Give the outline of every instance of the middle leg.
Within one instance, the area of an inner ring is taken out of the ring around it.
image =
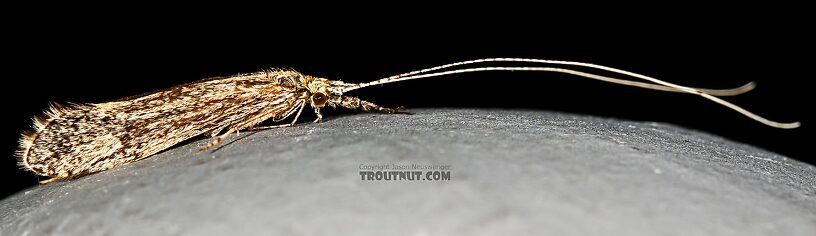
[[[272,116],[276,115],[279,111],[274,108],[267,110],[262,111],[254,117],[248,119],[236,124],[230,125],[229,129],[225,133],[218,136],[217,138],[200,149],[200,151],[204,151],[209,149],[217,145],[230,135],[239,131],[240,130],[249,128],[251,130],[258,130],[275,128],[286,127],[294,125],[297,121],[299,117],[305,106],[305,101],[299,101],[296,106],[299,106],[298,111],[292,122],[288,124],[285,124],[272,126],[252,127],[254,125],[268,119]]]

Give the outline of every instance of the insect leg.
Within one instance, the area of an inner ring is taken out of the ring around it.
[[[216,137],[223,129],[227,126],[220,126],[222,127],[217,127],[209,131],[205,132],[205,135],[210,137],[211,138]]]
[[[253,131],[260,130],[277,128],[293,126],[297,121],[302,112],[305,107],[306,103],[302,103],[292,122],[288,124],[275,125],[271,126],[265,126],[249,127],[248,130]]]
[[[53,177],[48,179],[39,181],[40,184],[46,184],[57,181],[64,179],[65,179],[65,177],[59,176],[55,177]]]
[[[392,114],[411,114],[406,111],[404,107],[390,108],[385,108],[371,102],[366,101],[355,97],[347,96],[341,97],[340,106],[349,109],[360,109],[364,111],[375,111],[383,113]]]
[[[289,124],[277,125],[273,126],[255,127],[251,127],[251,126],[261,122],[279,113],[278,109],[265,112],[262,112],[257,115],[256,116],[230,126],[229,130],[224,133],[208,144],[200,149],[200,151],[204,151],[217,145],[221,142],[232,133],[237,132],[242,129],[257,130],[275,128],[286,127],[294,125],[298,119],[302,111],[305,106],[305,102],[299,102],[300,108],[293,121]]]
[[[231,128],[223,134],[217,137],[216,139],[209,143],[205,146],[200,148],[199,151],[203,151],[208,150],[208,149],[217,145],[227,137],[234,132],[238,131],[237,130],[236,128]]]
[[[317,117],[316,118],[313,122],[313,123],[317,123],[321,122],[323,117],[319,107],[315,107],[314,110],[315,113]]]

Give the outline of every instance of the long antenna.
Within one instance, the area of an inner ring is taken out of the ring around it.
[[[731,96],[741,94],[751,90],[756,86],[753,82],[731,89],[706,89],[687,87],[667,82],[647,76],[627,71],[609,67],[587,63],[566,61],[519,58],[486,58],[452,63],[396,75],[366,83],[350,84],[345,87],[342,92],[350,91],[370,86],[409,80],[455,74],[485,71],[543,71],[565,73],[608,82],[657,90],[695,94],[732,109],[746,116],[759,122],[772,127],[788,129],[800,127],[800,122],[785,123],[775,122],[754,114],[738,106],[713,96]],[[566,65],[593,68],[625,75],[645,80],[656,84],[645,83],[608,77],[569,69],[549,67],[480,67],[452,70],[430,73],[429,72],[442,70],[452,67],[487,62],[518,62],[547,64]]]

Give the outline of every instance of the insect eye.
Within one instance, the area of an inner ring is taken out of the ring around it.
[[[325,94],[318,92],[319,93],[314,93],[312,96],[312,100],[315,105],[320,106],[324,105],[326,102],[328,98]]]

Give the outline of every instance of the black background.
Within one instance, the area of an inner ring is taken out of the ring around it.
[[[719,88],[735,87],[756,80],[758,88],[748,94],[725,99],[775,121],[803,121],[803,128],[786,130],[767,127],[728,109],[696,96],[639,89],[554,73],[490,72],[404,82],[355,91],[349,94],[387,106],[403,105],[408,108],[439,107],[515,108],[558,111],[630,120],[666,122],[722,136],[732,140],[750,144],[806,162],[815,163],[808,144],[813,124],[806,113],[812,109],[812,37],[806,35],[805,16],[785,12],[772,16],[755,12],[686,12],[665,15],[659,11],[646,15],[616,14],[591,16],[579,11],[558,16],[534,10],[508,10],[499,15],[489,12],[466,15],[453,15],[449,12],[421,12],[399,13],[387,11],[378,15],[341,14],[333,16],[300,10],[254,11],[236,12],[243,17],[204,14],[194,17],[174,17],[177,11],[126,13],[117,11],[89,14],[80,14],[55,10],[42,12],[9,21],[5,33],[3,97],[4,107],[0,147],[1,198],[36,183],[38,178],[17,168],[13,154],[19,134],[30,126],[32,117],[46,110],[48,102],[104,102],[213,76],[223,76],[273,67],[292,68],[307,74],[350,82],[364,82],[395,74],[457,61],[490,57],[523,57],[588,62],[627,70],[687,86]],[[344,111],[325,110],[324,115],[330,117]],[[485,92],[499,87],[499,94]]]

